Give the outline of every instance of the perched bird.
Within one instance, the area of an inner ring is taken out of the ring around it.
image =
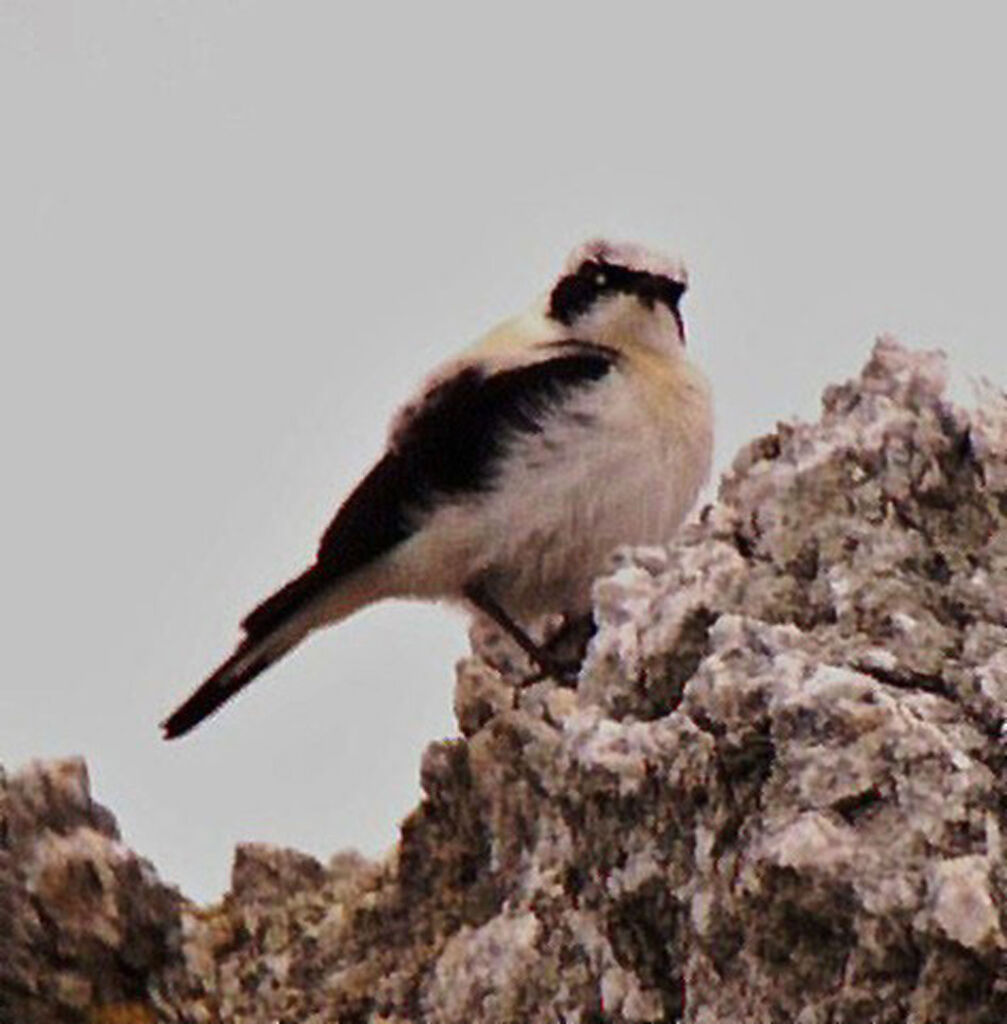
[[[546,673],[555,668],[547,651],[529,637],[526,626],[545,613],[589,614],[591,584],[617,545],[666,542],[686,516],[709,472],[712,443],[712,406],[706,378],[687,358],[680,300],[688,285],[684,266],[639,246],[595,240],[576,248],[551,291],[523,314],[505,322],[436,371],[394,418],[384,454],[345,501],[322,536],[314,563],[254,609],[242,622],[243,635],[235,651],[161,726],[167,739],[185,734],[313,632],[383,598],[404,597],[465,601],[498,622]]]

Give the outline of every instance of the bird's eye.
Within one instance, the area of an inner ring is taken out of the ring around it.
[[[607,275],[602,272],[598,272],[595,276],[594,280],[596,285],[600,287],[604,287],[607,283]]]

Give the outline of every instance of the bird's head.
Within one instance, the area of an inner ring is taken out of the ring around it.
[[[598,239],[581,244],[568,257],[563,272],[551,292],[548,301],[548,316],[580,339],[618,346],[637,343],[668,352],[679,352],[685,343],[685,333],[679,303],[688,286],[687,272],[683,263],[633,243],[619,243]]]

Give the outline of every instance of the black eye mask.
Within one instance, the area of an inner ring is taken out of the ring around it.
[[[583,263],[574,274],[565,275],[555,286],[550,296],[549,316],[567,326],[584,314],[603,296],[620,293],[637,296],[649,309],[658,303],[665,305],[680,323],[678,304],[686,289],[682,283],[667,277],[591,260]]]

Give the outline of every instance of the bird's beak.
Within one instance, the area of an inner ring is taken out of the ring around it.
[[[686,333],[684,319],[677,306],[671,311],[676,321],[683,347],[686,347]]]

